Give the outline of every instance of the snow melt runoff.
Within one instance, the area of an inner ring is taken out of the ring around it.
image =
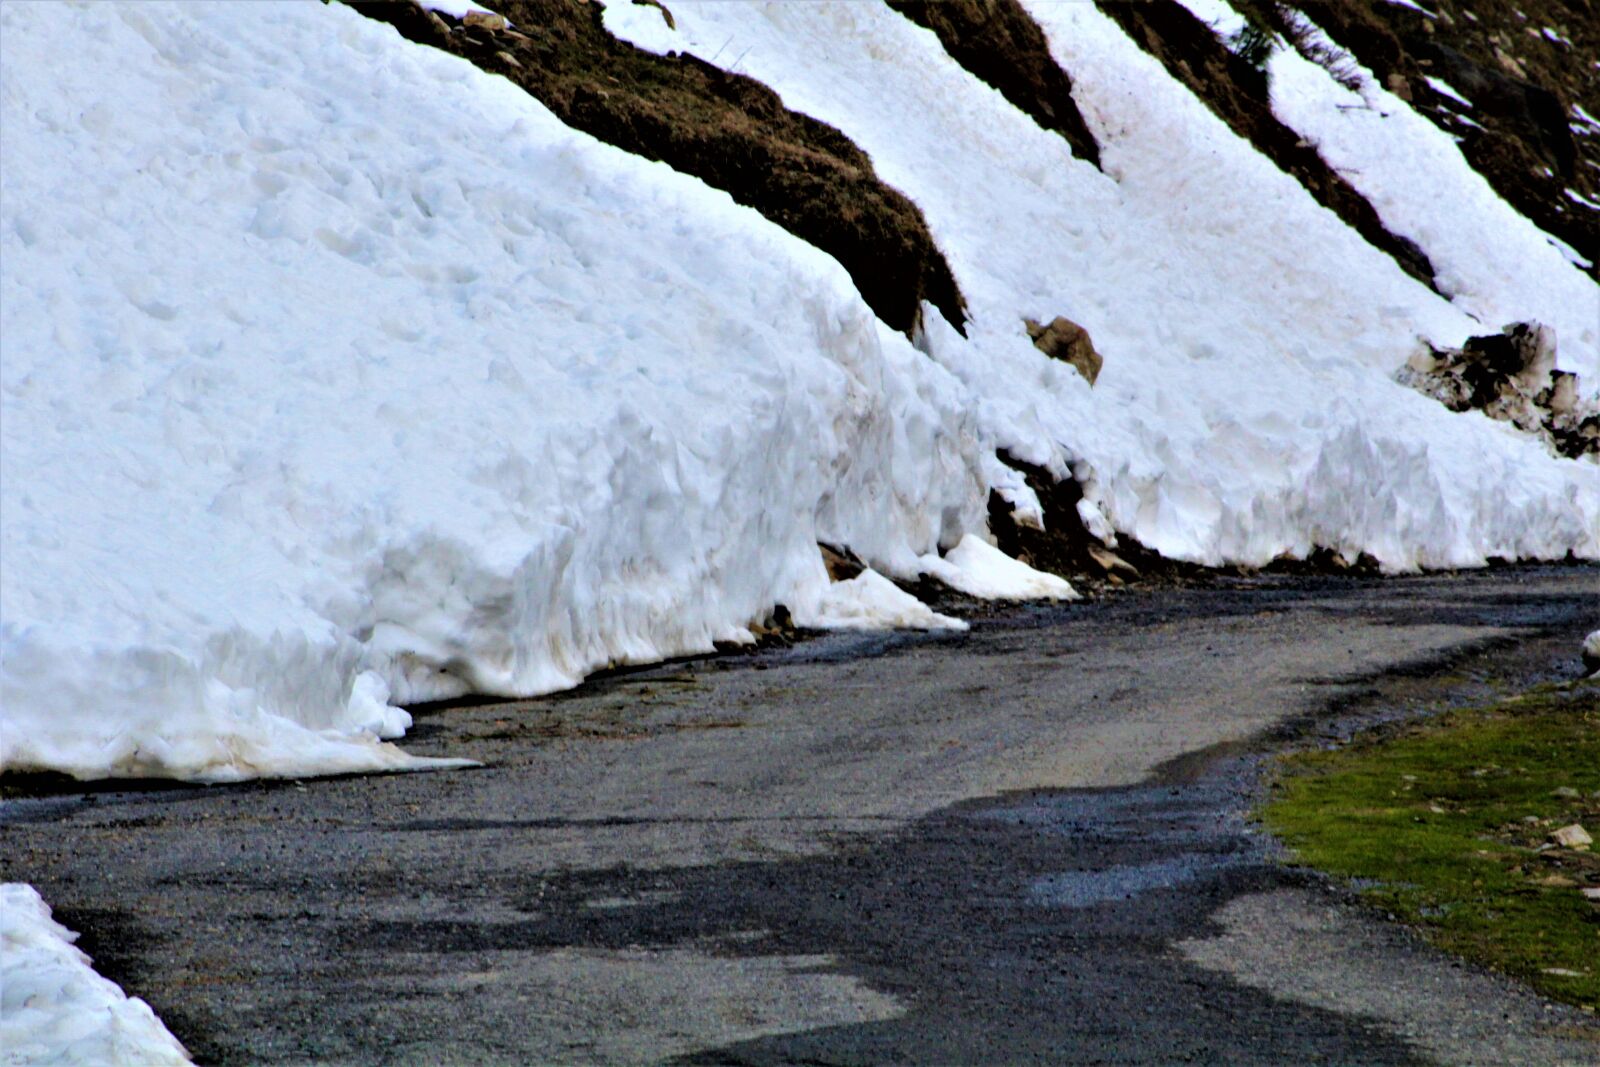
[[[596,668],[710,650],[786,604],[801,625],[955,627],[886,580],[928,574],[982,596],[1069,595],[1066,585],[1002,558],[984,538],[989,489],[1037,509],[997,447],[1085,483],[1087,518],[1179,559],[1255,563],[1325,545],[1400,569],[1600,553],[1597,467],[1555,459],[1505,425],[1447,411],[1390,379],[1421,339],[1451,346],[1482,326],[1412,281],[1225,128],[1090,5],[1033,3],[1106,151],[1101,174],[948,59],[932,36],[879,4],[675,4],[676,33],[652,9],[613,4],[607,24],[650,47],[734,58],[800,109],[840,127],[923,209],[972,306],[965,338],[929,310],[918,348],[876,321],[836,262],[695,180],[567,129],[523,91],[334,4],[0,5],[0,102],[6,142],[0,178],[0,434],[0,764],[7,769],[209,780],[435,766],[388,743],[410,725],[403,704],[470,693],[529,695],[570,686]],[[1021,320],[1061,314],[1088,326],[1107,362],[1096,387],[1031,347]],[[848,546],[873,568],[848,583],[829,583],[816,543]]]

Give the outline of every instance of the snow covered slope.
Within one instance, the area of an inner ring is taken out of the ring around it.
[[[395,704],[472,692],[527,694],[569,686],[597,667],[707,650],[785,602],[798,622],[831,618],[846,595],[853,625],[905,615],[891,585],[830,591],[816,541],[846,544],[882,570],[915,576],[919,557],[984,526],[985,464],[957,383],[874,319],[834,261],[693,180],[572,133],[521,92],[339,6],[296,4],[0,7],[4,46],[3,435],[4,766],[91,775],[170,775],[211,780],[420,765],[387,743],[409,723]]]
[[[1483,327],[1406,276],[1243,143],[1088,4],[1031,4],[1073,78],[1107,164],[1102,175],[948,59],[931,34],[879,4],[673,4],[677,33],[652,8],[612,5],[608,23],[654,49],[689,49],[762,78],[795,107],[841,127],[927,215],[972,307],[965,339],[929,309],[920,351],[875,320],[837,263],[695,180],[575,134],[519,89],[340,7],[309,3],[0,5],[0,326],[5,338],[0,383],[0,767],[211,780],[435,765],[386,744],[410,723],[399,704],[466,693],[531,694],[571,685],[594,668],[710,649],[785,603],[800,624],[953,626],[882,579],[930,573],[982,595],[1069,595],[1065,586],[1000,561],[980,538],[992,486],[1031,506],[1019,475],[998,465],[996,447],[1085,482],[1089,515],[1183,560],[1256,563],[1319,546],[1373,554],[1391,569],[1600,552],[1600,480],[1595,466],[1555,460],[1507,426],[1449,412],[1389,379],[1420,338],[1452,346]],[[1021,320],[1059,315],[1088,326],[1107,362],[1096,387],[1032,347]],[[830,586],[816,542],[848,546],[879,572]],[[1510,289],[1485,306],[1520,315],[1527,301]]]
[[[1552,460],[1533,442],[1482,417],[1456,415],[1394,384],[1390,377],[1420,341],[1454,345],[1483,326],[1408,277],[1224,125],[1091,4],[1035,0],[1026,5],[1046,31],[1102,150],[1102,175],[952,62],[932,35],[877,3],[676,3],[674,30],[653,9],[610,3],[606,25],[639,46],[731,63],[780,91],[787,105],[833,123],[870,153],[881,175],[920,205],[970,303],[969,339],[931,325],[926,348],[975,393],[981,425],[1021,458],[1077,477],[1114,526],[1169,556],[1206,563],[1259,562],[1325,545],[1347,553],[1370,552],[1390,569],[1481,564],[1487,556],[1538,557],[1600,554],[1600,479],[1593,465]],[[1031,348],[1021,320],[1059,314],[1087,326],[1106,362],[1095,388]],[[1578,360],[1587,361],[1596,338],[1577,332]],[[1521,306],[1511,293],[1496,310]]]

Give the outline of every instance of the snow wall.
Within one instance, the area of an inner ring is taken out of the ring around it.
[[[0,762],[6,769],[218,779],[428,766],[390,743],[410,722],[398,705],[474,692],[523,696],[570,686],[596,668],[709,650],[785,603],[801,624],[952,626],[883,579],[930,573],[979,593],[1068,595],[1064,584],[1010,566],[982,541],[989,489],[1030,495],[993,457],[999,446],[1085,484],[1090,515],[1177,559],[1255,563],[1322,545],[1375,555],[1390,570],[1482,564],[1486,558],[1600,557],[1600,467],[1555,459],[1507,426],[1445,410],[1390,380],[1421,338],[1443,346],[1494,327],[1414,283],[1235,136],[1087,4],[1033,4],[1103,145],[1104,175],[949,60],[931,35],[878,4],[675,4],[676,33],[650,8],[612,5],[607,24],[644,46],[733,58],[799,109],[841,127],[925,213],[972,306],[965,339],[930,310],[917,348],[876,321],[836,262],[695,180],[568,130],[523,91],[337,5],[303,3],[0,6],[0,267],[0,491]],[[1061,314],[1088,326],[1107,362],[1096,387],[1031,347],[1020,320]],[[849,583],[829,584],[816,542],[848,545],[876,569]],[[1592,302],[1596,287],[1557,256],[1528,263]],[[1562,360],[1594,363],[1596,330],[1561,328]],[[1523,313],[1498,287],[1494,314]]]

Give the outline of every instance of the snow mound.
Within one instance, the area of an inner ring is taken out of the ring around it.
[[[846,544],[881,573],[915,578],[922,557],[983,527],[991,446],[980,441],[958,382],[873,318],[837,263],[699,182],[571,131],[520,90],[335,4],[0,6],[6,156],[0,179],[0,327],[4,330],[0,626],[1,767],[96,776],[167,775],[203,780],[457,765],[412,757],[387,742],[410,724],[398,705],[470,692],[524,696],[569,687],[597,668],[710,650],[780,603],[815,607],[812,625],[947,625],[870,581],[830,590],[816,543]]]
[[[143,1067],[191,1063],[187,1052],[142,999],[127,997],[117,985],[92,971],[90,958],[72,945],[78,936],[53,920],[48,906],[30,885],[12,883],[0,884],[0,1063],[17,1065],[80,1064],[92,1067],[114,1064],[137,1064]]]
[[[1537,441],[1479,415],[1455,415],[1391,379],[1419,346],[1456,347],[1484,329],[1470,315],[1414,281],[1231,130],[1092,4],[1023,1],[1045,31],[1102,150],[1102,174],[950,59],[934,36],[881,4],[676,4],[674,31],[652,12],[621,2],[606,5],[606,26],[641,47],[732,65],[779,91],[787,105],[835,125],[870,154],[880,175],[919,205],[969,301],[965,338],[930,314],[922,347],[972,391],[979,427],[1020,459],[1083,483],[1086,509],[1168,557],[1208,564],[1260,564],[1325,546],[1351,558],[1368,551],[1389,571],[1482,565],[1488,558],[1600,557],[1600,484],[1593,467],[1551,458]],[[1553,255],[1526,221],[1500,212],[1473,225],[1515,230],[1515,249],[1541,249],[1536,278],[1512,284],[1519,265],[1481,274],[1486,310],[1524,320],[1576,293],[1580,303],[1540,321],[1578,322],[1596,288]],[[1105,363],[1095,385],[1034,349],[1023,323],[1059,315],[1085,326]],[[1464,188],[1466,163],[1457,153],[1428,158]],[[1580,360],[1586,359],[1583,330],[1567,328]],[[1561,283],[1553,294],[1539,288],[1547,275]]]
[[[923,558],[925,572],[959,591],[978,598],[1012,600],[1045,599],[1077,599],[1078,595],[1068,582],[1056,576],[1039,571],[1008,556],[980,537],[969,534],[942,559],[932,556]]]
[[[864,629],[899,628],[927,630],[966,630],[969,626],[964,621],[937,613],[878,573],[869,569],[854,578],[823,587],[814,598],[792,614],[799,626],[820,629]]]

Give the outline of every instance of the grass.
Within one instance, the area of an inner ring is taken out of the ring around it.
[[[1551,831],[1576,822],[1600,838],[1600,684],[1543,687],[1492,706],[1449,712],[1420,723],[1376,731],[1338,749],[1285,756],[1261,818],[1292,850],[1298,863],[1356,880],[1367,900],[1421,930],[1435,945],[1521,979],[1552,998],[1600,1010],[1600,906],[1585,900],[1580,888],[1600,886],[1600,853],[1554,846]]]

